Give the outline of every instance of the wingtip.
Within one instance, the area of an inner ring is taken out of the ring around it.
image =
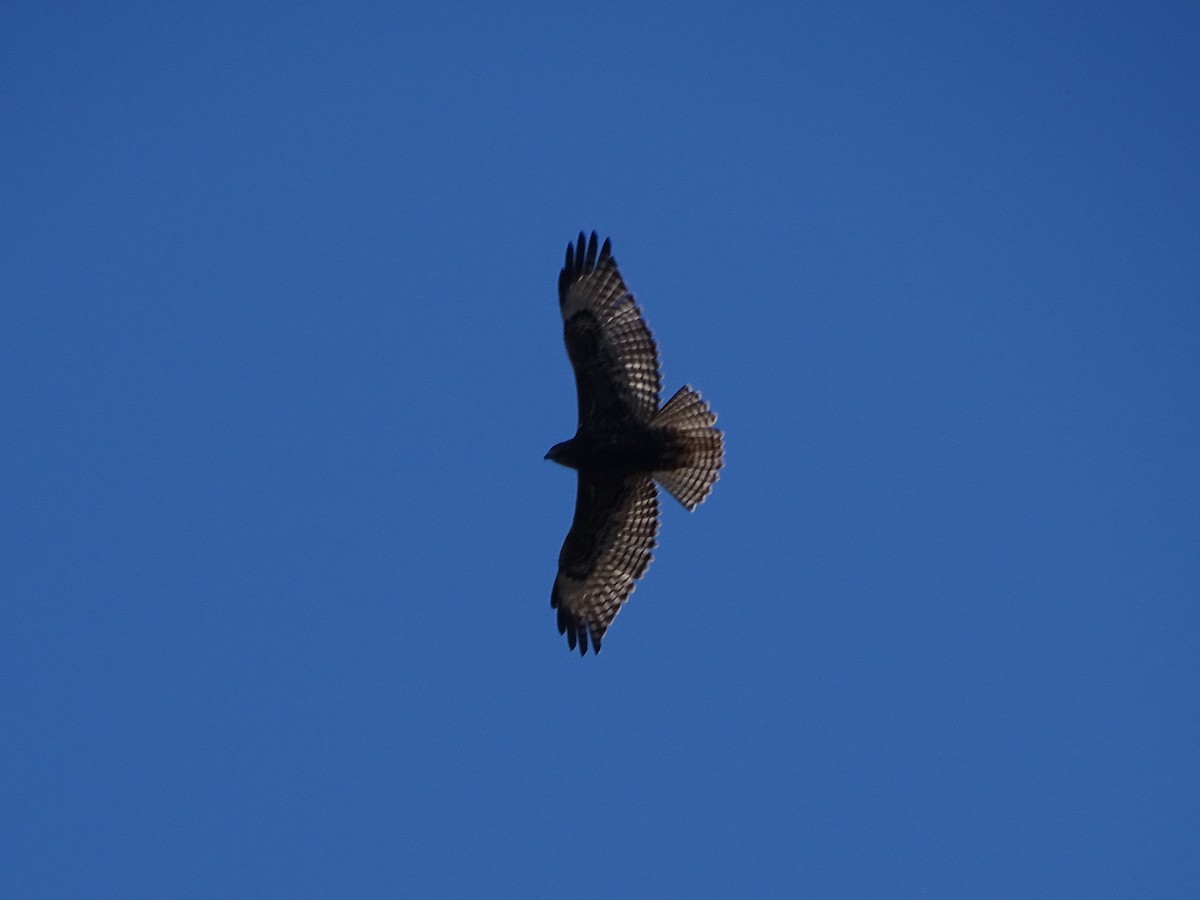
[[[589,639],[593,655],[598,655],[601,648],[601,636],[593,632],[586,621],[577,621],[579,650],[581,656],[586,656],[589,648]]]
[[[598,635],[591,628],[588,622],[573,616],[559,600],[557,591],[552,591],[551,602],[551,608],[557,610],[556,625],[560,635],[565,635],[570,651],[578,650],[581,656],[586,656],[589,648],[589,637],[592,651],[595,655],[600,653],[602,632]]]
[[[572,285],[588,273],[593,271],[612,260],[611,239],[606,238],[600,246],[597,232],[593,230],[589,235],[581,230],[576,239],[566,245],[563,267],[560,272],[558,282],[559,298],[561,303]]]

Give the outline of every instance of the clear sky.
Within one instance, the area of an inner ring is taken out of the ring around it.
[[[1200,882],[1200,614],[1200,9],[1194,3],[814,4],[8,4],[0,18],[0,895],[11,897],[573,896],[578,897],[1183,897]],[[574,497],[574,475],[542,457],[575,429],[575,397],[554,292],[564,246],[582,228],[606,235],[660,345],[666,393],[691,382],[711,401],[727,434],[727,466],[711,498],[694,515],[667,501],[656,560],[594,657],[569,653],[548,604]]]

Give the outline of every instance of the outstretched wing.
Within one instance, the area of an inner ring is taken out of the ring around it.
[[[581,654],[587,654],[589,636],[595,652],[600,650],[602,637],[649,564],[658,529],[657,491],[649,477],[643,475],[623,477],[580,473],[574,519],[560,553],[559,568],[552,591],[551,606],[558,610],[557,625],[560,633],[565,633],[571,650],[578,644]]]
[[[559,277],[559,301],[564,323],[564,340],[576,377],[580,426],[635,421],[647,422],[657,409],[661,390],[661,377],[656,346],[639,309],[620,275],[607,238],[597,254],[597,236],[594,231],[587,241],[581,231],[576,244],[567,244],[565,262]]]

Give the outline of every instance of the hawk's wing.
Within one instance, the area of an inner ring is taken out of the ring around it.
[[[648,476],[640,475],[623,477],[586,474],[580,471],[574,520],[560,552],[558,573],[552,591],[551,606],[558,610],[557,625],[560,633],[565,633],[571,650],[578,644],[581,654],[586,654],[589,636],[595,652],[599,652],[603,635],[649,564],[658,529],[657,490]]]
[[[564,340],[575,373],[579,410],[579,424],[627,423],[631,417],[644,423],[657,411],[662,383],[656,346],[636,304],[621,278],[611,251],[611,242],[606,239],[597,256],[597,236],[594,231],[586,242],[582,231],[575,245],[567,244],[565,262],[559,277],[559,301],[564,323]]]

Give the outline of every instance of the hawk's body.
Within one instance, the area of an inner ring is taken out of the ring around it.
[[[691,511],[708,495],[723,463],[723,435],[713,427],[716,417],[697,393],[685,385],[660,409],[661,378],[656,346],[637,306],[623,282],[607,239],[597,253],[597,234],[586,240],[581,232],[576,244],[569,244],[559,280],[559,301],[564,323],[564,339],[576,379],[580,422],[575,437],[552,448],[546,457],[579,471],[575,516],[561,552],[550,604],[558,610],[558,630],[567,635],[569,646],[586,653],[589,640],[597,653],[605,632],[649,564],[658,529],[657,481]]]

